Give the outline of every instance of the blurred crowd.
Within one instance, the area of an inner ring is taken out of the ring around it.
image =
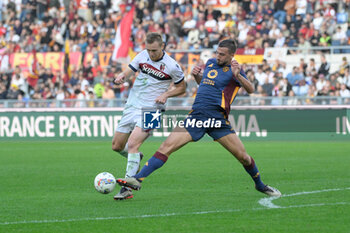
[[[346,46],[350,44],[350,31],[349,26],[350,0],[231,0],[230,6],[225,8],[215,8],[212,3],[218,1],[204,0],[113,0],[82,0],[78,1],[60,0],[0,0],[0,53],[32,52],[34,48],[39,52],[63,52],[65,40],[69,39],[71,52],[113,52],[116,26],[130,8],[135,5],[135,11],[132,38],[135,53],[144,49],[144,40],[147,32],[161,32],[166,42],[166,50],[183,50],[214,49],[220,40],[227,38],[236,39],[239,48],[295,47],[306,49],[316,46],[325,47],[341,45]],[[10,67],[0,72],[0,99],[49,99],[66,100],[73,99],[84,100],[103,99],[110,100],[127,98],[132,84],[132,80],[122,85],[114,85],[112,80],[121,70],[120,64],[115,64],[102,68],[94,58],[89,65],[81,67],[72,67],[72,76],[68,83],[63,82],[64,72],[54,73],[40,64],[38,69],[39,77],[37,85],[30,87],[20,67]],[[254,82],[256,89],[255,96],[342,96],[349,97],[350,80],[348,59],[344,56],[343,63],[335,73],[329,73],[329,63],[321,53],[322,64],[317,68],[314,61],[300,61],[300,65],[289,71],[281,60],[269,65],[265,60],[262,65],[246,67],[249,79]],[[188,89],[186,96],[195,97],[197,87],[192,77],[185,70]],[[87,4],[84,9],[79,6],[83,1]],[[341,53],[350,51],[344,49],[335,51]],[[239,95],[247,95],[242,91]],[[96,104],[91,100],[91,106]],[[186,68],[186,64],[181,64]]]
[[[255,86],[255,93],[250,95],[257,97],[288,97],[286,102],[285,100],[283,104],[293,105],[300,104],[314,104],[313,96],[325,96],[342,97],[346,98],[341,104],[350,104],[350,66],[347,57],[343,57],[342,62],[337,71],[333,73],[330,73],[330,63],[326,59],[325,55],[321,55],[321,63],[318,67],[312,57],[308,62],[301,58],[298,66],[293,66],[292,71],[288,71],[284,62],[277,61],[271,65],[266,62],[262,65],[258,67],[256,72],[254,69],[247,69],[247,75],[251,82],[253,82]],[[282,98],[274,98],[268,103],[266,103],[264,99],[255,98],[256,105],[262,105],[269,104],[276,105],[282,105]],[[326,102],[329,104],[339,104],[339,100],[337,98],[333,98],[333,102]],[[241,90],[241,95],[248,95]],[[295,96],[305,97],[300,100]]]

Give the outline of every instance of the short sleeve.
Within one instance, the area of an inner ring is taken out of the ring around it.
[[[181,82],[183,79],[184,81],[184,74],[180,66],[176,63],[171,74],[171,76],[173,80],[174,83],[177,84]]]
[[[129,65],[129,68],[133,70],[135,72],[137,72],[139,69],[139,65],[141,61],[146,55],[145,53],[147,53],[147,51],[143,51],[141,52],[135,56],[135,57]]]

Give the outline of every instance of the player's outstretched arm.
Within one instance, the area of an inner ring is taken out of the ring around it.
[[[194,67],[191,73],[191,75],[193,75],[198,85],[200,84],[203,74],[203,72],[201,66],[198,65]]]
[[[246,91],[250,94],[254,92],[255,90],[254,86],[249,80],[244,78],[240,73],[241,67],[239,63],[235,60],[234,59],[231,63],[231,69],[234,75],[237,79],[242,85]]]
[[[186,83],[183,79],[180,83],[174,85],[174,87],[169,89],[169,90],[158,97],[156,98],[155,102],[158,103],[165,104],[168,98],[178,96],[184,94],[186,91]]]
[[[125,70],[116,77],[113,81],[114,84],[118,84],[117,85],[122,83],[126,81],[128,77],[129,78],[134,72],[134,71],[128,67],[127,66],[126,70]]]

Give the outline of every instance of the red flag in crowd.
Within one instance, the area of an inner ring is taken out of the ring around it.
[[[63,79],[64,83],[66,83],[70,80],[71,76],[70,62],[69,58],[70,54],[69,49],[69,42],[68,38],[66,38],[65,43],[65,49],[64,66],[64,75]]]
[[[29,71],[30,71],[27,78],[27,81],[30,86],[35,87],[38,81],[39,76],[38,69],[38,62],[36,54],[36,49],[34,48],[32,52],[33,54],[33,61],[31,67],[29,67]]]
[[[127,14],[123,18],[118,26],[116,33],[115,41],[115,45],[112,57],[112,60],[115,61],[120,58],[127,58],[128,56],[129,48],[132,47],[132,43],[130,40],[133,18],[135,7],[133,6]]]

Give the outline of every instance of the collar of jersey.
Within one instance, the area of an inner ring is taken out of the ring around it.
[[[163,58],[165,54],[164,50],[163,53],[163,54],[161,58],[153,62],[158,62],[163,59]]]

